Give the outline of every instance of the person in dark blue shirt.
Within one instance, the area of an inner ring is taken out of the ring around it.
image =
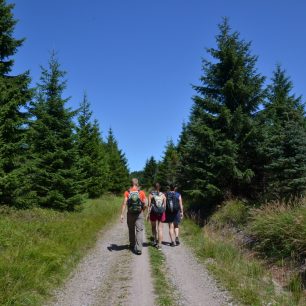
[[[169,234],[171,241],[170,245],[173,247],[180,244],[179,237],[179,224],[181,220],[183,217],[183,206],[181,194],[179,193],[175,190],[176,186],[172,184],[171,186],[170,184],[170,189],[166,194],[166,221],[169,225]],[[176,225],[176,230],[175,228]]]

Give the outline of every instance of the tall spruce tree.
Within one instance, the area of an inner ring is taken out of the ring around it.
[[[254,176],[254,172],[252,168],[254,157],[252,153],[256,135],[253,130],[253,117],[259,106],[263,101],[265,94],[262,88],[264,79],[256,70],[257,57],[252,55],[250,51],[250,44],[241,39],[238,32],[232,32],[226,18],[218,27],[220,32],[216,37],[217,48],[211,48],[207,50],[214,60],[203,60],[203,73],[200,86],[193,86],[198,94],[193,98],[194,102],[188,126],[188,140],[181,151],[181,171],[184,177],[180,179],[186,182],[184,188],[194,197],[210,199],[214,201],[220,200],[227,196],[245,194]]]
[[[106,144],[106,148],[108,156],[109,174],[109,189],[111,192],[118,193],[123,191],[128,186],[129,182],[129,172],[127,164],[127,160],[124,153],[118,148],[118,145],[113,133],[112,129],[109,129],[109,131]]]
[[[164,188],[171,184],[176,184],[177,182],[177,174],[179,162],[179,157],[176,146],[175,145],[172,140],[171,140],[167,142],[165,149],[164,155],[161,162],[159,163],[158,167],[157,180],[159,181],[163,188]]]
[[[31,188],[28,178],[27,171],[27,165],[28,147],[25,141],[26,137],[28,115],[24,110],[28,104],[32,97],[32,90],[29,89],[30,79],[28,72],[14,76],[10,74],[13,67],[14,62],[11,57],[16,53],[18,48],[22,45],[24,39],[14,39],[13,34],[16,23],[12,11],[15,5],[11,4],[7,4],[5,0],[0,0],[0,204],[4,204],[19,207],[26,207],[31,205],[30,201],[32,197]]]
[[[187,179],[188,174],[184,172],[185,164],[185,163],[182,157],[187,155],[188,153],[188,149],[187,144],[191,137],[190,133],[189,132],[189,125],[185,123],[183,123],[182,128],[182,130],[179,137],[177,146],[177,150],[179,158],[177,168],[177,176],[176,180],[178,185],[180,189],[184,192],[184,189],[188,189],[188,184],[190,187],[190,183]]]
[[[48,69],[42,68],[42,73],[38,91],[37,99],[32,103],[31,112],[33,116],[33,120],[30,125],[30,141],[33,159],[33,168],[32,181],[33,187],[37,194],[37,200],[40,206],[63,210],[74,210],[76,206],[81,203],[78,181],[79,175],[76,165],[77,159],[77,152],[73,133],[74,125],[72,121],[75,113],[66,107],[67,99],[62,98],[66,85],[66,81],[64,80],[65,72],[60,69],[60,65],[53,52],[50,60]]]
[[[146,163],[143,170],[143,186],[147,188],[148,188],[152,187],[155,182],[156,182],[158,169],[158,165],[154,157],[152,155],[146,162]]]
[[[97,121],[91,122],[92,113],[90,109],[90,104],[85,93],[81,103],[79,113],[77,131],[78,166],[81,180],[81,192],[88,195],[90,199],[98,197],[108,189],[108,177],[109,173],[106,152],[104,144],[100,134],[99,125]]]
[[[264,139],[260,148],[263,155],[264,165],[264,183],[265,181],[264,195],[269,199],[275,199],[288,200],[294,198],[298,198],[304,195],[306,190],[306,141],[305,118],[304,104],[302,102],[301,97],[296,97],[291,92],[293,88],[293,84],[282,68],[278,65],[273,73],[272,83],[268,88],[268,100],[263,111],[261,112],[260,117],[261,122],[264,127]]]

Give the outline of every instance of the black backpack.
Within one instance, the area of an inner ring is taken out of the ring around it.
[[[167,194],[166,199],[167,197],[166,206],[166,210],[168,213],[175,214],[179,212],[180,208],[179,202],[179,198],[177,196],[175,192],[171,191],[169,192],[167,192]]]

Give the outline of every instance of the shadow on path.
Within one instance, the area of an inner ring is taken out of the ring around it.
[[[162,244],[166,246],[170,246],[172,244],[170,242],[162,241]]]
[[[129,249],[129,245],[128,244],[120,245],[115,244],[112,244],[106,248],[111,252],[114,251],[121,251]]]
[[[111,245],[106,248],[111,252],[114,251],[121,251],[130,249],[129,246],[129,244],[120,245],[114,244],[109,244]],[[150,244],[146,242],[144,242],[143,245],[144,248],[150,246]]]

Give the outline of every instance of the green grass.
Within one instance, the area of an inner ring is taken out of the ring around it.
[[[219,232],[207,226],[203,229],[190,220],[185,220],[181,230],[182,238],[193,250],[199,259],[203,261],[216,278],[231,292],[233,298],[246,305],[304,305],[303,301],[296,299],[294,295],[289,292],[279,292],[276,289],[271,277],[262,261],[247,253],[235,242],[234,238],[229,235],[224,237],[224,232]]]
[[[156,296],[156,303],[161,306],[169,306],[176,305],[175,300],[173,296],[174,289],[172,284],[167,276],[167,270],[164,253],[149,245],[148,252],[149,250],[149,255],[152,274],[154,289]],[[146,230],[148,242],[150,236],[151,230],[151,226],[146,221]]]
[[[296,206],[292,207],[288,205],[276,204],[271,204],[252,211],[252,216],[247,228],[248,233],[256,238],[256,249],[268,256],[277,260],[291,257],[292,259],[303,260],[306,254],[306,205]]]
[[[97,200],[91,200],[86,203],[83,210],[79,212],[59,212],[51,210],[38,209],[24,210],[15,210],[8,208],[0,208],[0,288],[0,305],[40,305],[49,297],[52,290],[61,284],[85,253],[87,249],[94,245],[97,233],[109,223],[119,211],[120,199],[110,196],[106,196]]]

